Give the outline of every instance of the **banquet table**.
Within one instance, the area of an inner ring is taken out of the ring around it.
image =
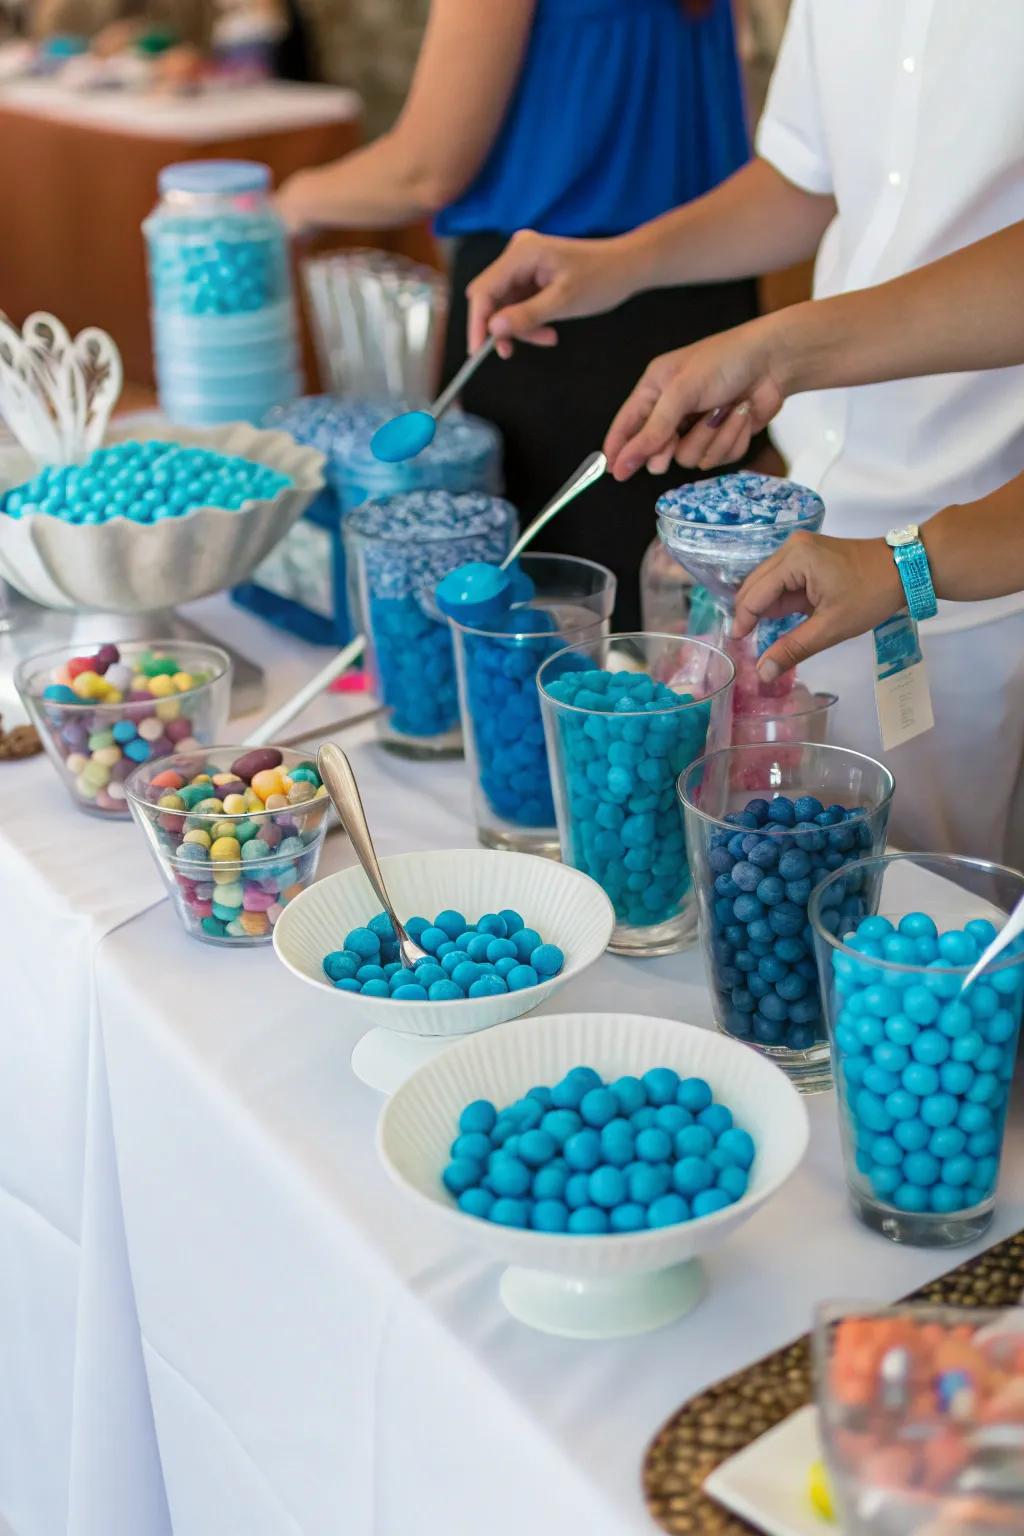
[[[361,1032],[333,998],[302,985],[266,949],[229,953],[190,941],[159,894],[144,845],[132,828],[97,825],[75,812],[40,759],[0,769],[26,815],[0,818],[0,921],[25,976],[0,1039],[0,1244],[23,1217],[15,1275],[0,1267],[0,1512],[18,1536],[167,1536],[379,1536],[535,1532],[630,1536],[652,1530],[639,1483],[644,1447],[668,1414],[691,1394],[806,1329],[814,1302],[826,1297],[894,1298],[967,1256],[897,1248],[856,1225],[845,1204],[833,1097],[809,1099],[812,1147],[795,1179],[708,1261],[709,1292],[697,1312],[655,1335],[589,1344],[533,1334],[502,1310],[495,1267],[467,1237],[457,1241],[389,1182],[373,1151],[380,1097],[353,1077],[348,1060]],[[382,852],[473,844],[462,763],[405,763],[383,753],[363,726],[345,735]],[[545,1009],[642,1012],[712,1024],[698,950],[640,963],[606,955]],[[204,627],[268,660],[274,705],[322,656],[215,599],[193,608]],[[986,1244],[1024,1225],[1024,1123],[1017,1107],[1011,1125],[997,1215]],[[63,1457],[64,1501],[47,1489],[33,1435],[38,1425]],[[353,861],[346,841],[328,839],[321,874]],[[313,721],[340,713],[335,698],[318,701]]]

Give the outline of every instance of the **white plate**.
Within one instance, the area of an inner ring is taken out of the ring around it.
[[[819,1515],[809,1500],[808,1477],[813,1464],[822,1458],[815,1406],[804,1407],[716,1468],[704,1482],[704,1491],[710,1497],[770,1536],[838,1536],[838,1526]]]

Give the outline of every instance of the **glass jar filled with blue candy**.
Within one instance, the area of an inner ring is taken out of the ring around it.
[[[692,762],[728,738],[733,665],[724,653],[706,642],[669,635],[635,633],[584,642],[564,649],[542,665],[538,680],[563,862],[582,870],[601,885],[613,903],[617,921],[609,948],[616,953],[642,957],[676,952],[696,937],[696,916],[676,780]]]
[[[980,1238],[992,1218],[1024,1001],[1024,940],[1017,939],[966,989],[964,979],[1024,895],[1024,873],[987,862],[949,855],[897,854],[864,860],[835,874],[816,889],[810,907],[837,1087],[849,1199],[861,1220],[892,1240],[923,1246],[954,1246]]]
[[[270,201],[270,172],[268,166],[245,161],[197,161],[166,166],[159,176],[160,202],[144,224],[149,268],[156,372],[161,406],[171,419],[196,426],[242,419],[257,424],[269,408],[295,397],[301,390],[297,341],[285,229]]]
[[[680,780],[679,793],[685,812],[687,844],[699,905],[702,941],[716,1021],[720,1029],[772,1056],[803,1092],[830,1087],[830,1057],[808,910],[813,888],[840,869],[845,877],[833,887],[844,915],[860,910],[864,896],[858,859],[883,851],[894,786],[892,774],[881,764],[856,752],[823,744],[788,742],[728,747],[695,763]]]
[[[497,496],[503,490],[501,437],[494,426],[480,418],[451,409],[439,420],[433,441],[414,458],[392,463],[376,458],[369,445],[376,428],[414,405],[394,399],[387,404],[376,403],[370,408],[377,414],[372,426],[338,436],[331,451],[333,476],[344,512],[367,501],[421,490],[442,489],[454,494],[478,491]]]
[[[605,566],[581,558],[555,554],[522,555],[517,568],[532,596],[516,604],[483,629],[450,621],[455,645],[464,742],[473,791],[478,840],[485,846],[558,856],[559,842],[536,676],[542,663],[569,644],[607,635],[615,599],[616,578]],[[590,663],[581,658],[580,669]]]
[[[500,563],[517,534],[517,513],[508,501],[480,493],[454,494],[435,489],[368,501],[345,516],[343,530],[349,576],[350,606],[367,638],[369,664],[376,691],[386,709],[378,732],[384,745],[408,757],[460,756],[462,744],[454,653],[449,626],[433,600],[437,584],[451,570],[466,562]]]
[[[262,423],[324,453],[326,487],[244,585],[234,589],[235,600],[273,622],[315,643],[344,645],[353,635],[341,524],[342,514],[368,499],[427,489],[498,493],[502,482],[501,439],[495,428],[480,418],[449,412],[439,424],[434,442],[411,462],[389,465],[373,460],[373,470],[366,469],[370,441],[376,430],[405,406],[394,401],[345,399],[328,394],[301,398],[269,411]]]

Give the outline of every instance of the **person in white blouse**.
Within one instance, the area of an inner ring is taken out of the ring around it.
[[[1024,218],[1024,101],[1019,67],[1024,57],[1024,2],[991,0],[977,7],[960,0],[795,0],[759,129],[756,157],[719,189],[627,235],[604,241],[568,241],[522,233],[470,289],[470,345],[493,332],[506,356],[513,338],[553,345],[553,321],[610,308],[645,287],[716,281],[785,267],[816,253],[815,298],[887,282]],[[1024,366],[810,391],[786,400],[774,428],[793,478],[817,489],[826,501],[826,531],[841,537],[878,537],[895,525],[922,521],[941,508],[983,499],[1024,470]],[[920,631],[933,694],[936,727],[890,754],[898,788],[891,835],[898,845],[1024,861],[1024,594],[968,604],[944,603]],[[609,437],[614,477],[624,481],[645,463],[656,470],[689,451],[681,446],[692,423],[679,417],[673,385],[686,350],[654,360],[621,412]],[[834,738],[877,755],[871,638],[860,636],[813,658],[802,671],[807,682],[839,693]],[[748,401],[718,413],[715,464],[741,453],[753,425]]]

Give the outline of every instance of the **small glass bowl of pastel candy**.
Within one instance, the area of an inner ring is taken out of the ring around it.
[[[731,1109],[715,1100],[707,1082],[665,1066],[607,1081],[591,1066],[574,1066],[555,1085],[535,1087],[500,1110],[488,1100],[474,1100],[462,1110],[441,1182],[464,1213],[503,1226],[582,1236],[635,1233],[696,1220],[728,1208],[745,1196],[757,1149],[752,1135],[735,1123]]]
[[[218,740],[228,719],[232,669],[229,657],[216,646],[168,639],[141,644],[104,643],[88,651],[67,647],[37,655],[21,663],[15,673],[15,683],[50,758],[79,807],[93,814],[126,818],[130,815],[125,786],[128,778],[140,765],[176,752],[190,752]]]
[[[126,782],[127,795],[132,814],[145,833],[179,917],[191,936],[223,946],[244,947],[270,942],[275,924],[286,906],[315,879],[330,805],[314,762],[291,750],[269,746],[252,748],[214,747],[205,752],[174,755],[143,766]]]
[[[454,1003],[527,990],[560,975],[566,961],[562,949],[546,940],[513,908],[485,914],[474,921],[449,907],[430,920],[416,915],[404,924],[411,939],[428,954],[410,971],[403,967],[392,922],[383,911],[346,936],[343,947],[324,956],[323,973],[338,990],[402,1002]]]
[[[293,485],[291,477],[256,461],[195,445],[182,445],[170,440],[123,441],[94,450],[83,464],[43,468],[32,479],[0,495],[0,513],[16,519],[40,512],[76,525],[96,525],[121,517],[143,525],[183,516],[205,506],[239,511],[255,502],[270,500]]]
[[[998,931],[989,917],[959,918],[939,914],[942,928],[930,912],[873,913],[837,922],[831,882],[814,895],[815,926],[840,1102],[847,1175],[856,1208],[872,1226],[909,1241],[947,1244],[972,1240],[988,1225],[998,1174],[1009,1094],[1013,1079],[1024,996],[1024,941],[1018,940],[965,991],[964,978]],[[888,860],[870,860],[862,888],[868,895]],[[923,856],[925,863],[955,863]]]

